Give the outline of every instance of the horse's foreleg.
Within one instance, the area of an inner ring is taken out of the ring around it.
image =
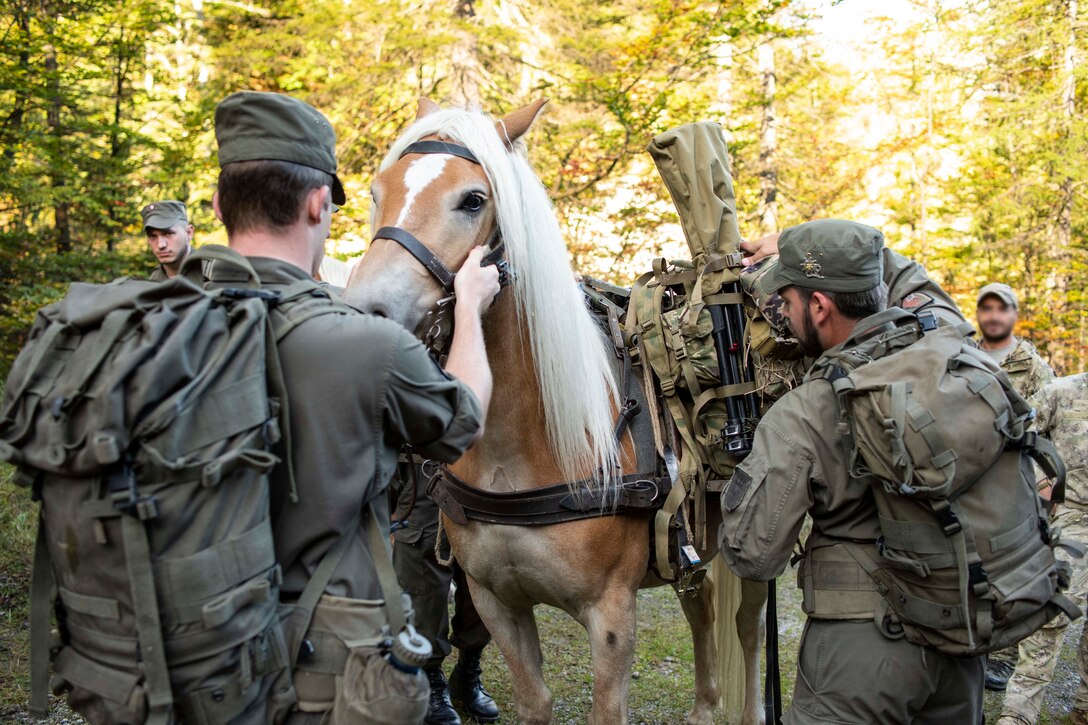
[[[714,639],[714,626],[715,615],[710,586],[702,586],[693,594],[679,597],[683,611],[692,631],[695,663],[695,701],[687,719],[688,725],[712,725],[715,711],[718,707],[721,695],[717,680],[718,656]]]
[[[746,725],[762,725],[765,721],[764,715],[759,662],[765,635],[764,608],[767,600],[768,588],[766,582],[741,580],[741,603],[736,615],[737,630],[744,656],[745,680],[745,693],[742,723]]]
[[[474,605],[478,613],[490,632],[504,659],[511,676],[515,705],[521,722],[525,725],[548,725],[552,719],[553,699],[543,677],[543,660],[535,618],[531,606],[516,609],[510,607],[489,590],[480,585],[470,576],[466,576]]]
[[[605,592],[603,596],[586,610],[583,623],[589,635],[594,672],[594,698],[589,720],[590,725],[624,725],[628,722],[627,703],[630,684],[635,642],[637,612],[635,592],[623,587],[614,587]]]

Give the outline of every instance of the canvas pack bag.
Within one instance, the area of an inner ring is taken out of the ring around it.
[[[281,397],[274,393],[278,367],[268,322],[268,306],[276,295],[258,291],[255,273],[247,286],[208,291],[184,276],[160,283],[126,279],[103,285],[73,284],[66,298],[41,310],[8,379],[0,415],[0,456],[17,466],[19,478],[41,503],[32,588],[32,711],[43,715],[47,707],[46,680],[51,659],[56,692],[67,692],[70,705],[93,723],[238,722],[264,723],[278,719],[294,700],[287,649],[278,614],[280,571],[275,560],[269,516],[268,472],[278,460],[271,450],[280,438]],[[50,637],[50,614],[55,613],[60,639]]]
[[[1081,612],[1061,591],[1068,585],[1068,567],[1054,558],[1053,547],[1059,544],[1060,532],[1049,527],[1045,508],[1036,488],[1032,459],[1054,480],[1052,502],[1064,500],[1064,469],[1052,444],[1027,430],[1033,412],[993,361],[969,341],[970,324],[939,326],[931,315],[914,316],[903,311],[883,332],[861,347],[827,355],[809,375],[831,382],[840,408],[840,430],[847,438],[851,476],[871,478],[882,533],[872,559],[862,562],[886,602],[886,614],[898,620],[908,640],[956,656],[974,656],[1013,645],[1062,612],[1075,619]]]

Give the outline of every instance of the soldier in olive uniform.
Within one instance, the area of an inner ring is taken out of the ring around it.
[[[449,567],[439,564],[436,555],[439,509],[427,493],[427,471],[416,464],[403,463],[398,477],[403,482],[395,516],[401,523],[394,532],[394,563],[401,586],[412,596],[418,631],[432,643],[432,658],[426,667],[432,690],[428,714],[424,721],[424,725],[461,725],[461,719],[452,703],[457,703],[467,715],[479,722],[493,722],[499,719],[500,711],[482,685],[480,661],[483,649],[492,640],[489,632],[477,613],[469,592],[464,573],[455,559]],[[441,664],[451,654],[451,646],[458,648],[458,661],[447,684]],[[448,605],[451,583],[456,585],[454,593],[454,616],[450,618]],[[448,557],[448,542],[444,542],[446,549],[443,558]]]
[[[1037,412],[1035,429],[1052,440],[1067,467],[1066,502],[1058,508],[1053,520],[1054,525],[1060,527],[1062,539],[1088,544],[1088,372],[1053,380],[1045,385],[1030,401]],[[1063,613],[1019,644],[1019,656],[1014,673],[1009,680],[999,725],[1034,725],[1040,713],[1044,691],[1055,670],[1069,619]],[[1088,725],[1088,629],[1084,629],[1077,645],[1077,662],[1080,680],[1070,721],[1075,725]],[[1071,556],[1059,547],[1055,554],[1070,561],[1073,572],[1067,593],[1083,609],[1088,608],[1088,560]]]
[[[164,200],[148,204],[141,211],[144,229],[149,247],[159,263],[149,278],[153,281],[161,281],[176,276],[184,260],[191,252],[194,227],[189,221],[185,204],[174,200]]]
[[[992,283],[983,287],[979,292],[977,300],[977,323],[982,336],[979,347],[988,353],[1007,374],[1018,393],[1027,400],[1048,381],[1054,378],[1054,372],[1038,353],[1034,345],[1025,339],[1016,337],[1012,333],[1018,318],[1018,298],[1012,287],[1002,283]],[[1015,666],[1018,652],[1014,646],[990,654],[986,678],[986,689],[998,691],[1004,690]]]
[[[351,640],[366,641],[380,634],[382,622],[375,622],[372,601],[384,598],[376,566],[388,552],[368,546],[373,513],[382,537],[388,533],[389,513],[385,489],[396,468],[400,445],[410,444],[425,457],[454,462],[481,434],[492,385],[479,317],[499,290],[497,269],[480,266],[482,248],[473,250],[456,278],[456,327],[445,372],[437,366],[417,339],[393,321],[365,315],[332,299],[313,278],[323,257],[334,207],[345,202],[344,190],[336,174],[335,135],[327,119],[309,105],[281,94],[240,92],[219,103],[214,117],[221,172],[213,201],[216,215],[226,226],[230,246],[250,259],[264,289],[279,291],[309,289],[314,299],[337,308],[335,312],[304,319],[277,342],[289,402],[290,450],[298,491],[294,501],[284,465],[273,470],[272,513],[277,558],[283,569],[282,598],[288,602],[299,598],[325,558],[346,531],[349,536],[319,601],[296,668],[295,684],[299,701],[289,723],[319,723],[332,705]],[[388,559],[382,568],[393,576]]]
[[[812,723],[979,723],[982,719],[984,657],[956,658],[906,641],[895,619],[876,616],[883,599],[859,561],[875,555],[880,528],[870,481],[851,478],[845,440],[837,428],[837,405],[831,387],[823,378],[808,380],[773,404],[756,428],[752,452],[738,468],[722,496],[720,547],[725,561],[738,576],[755,580],[771,580],[784,571],[807,514],[812,517],[812,533],[805,545],[806,586],[803,606],[809,618],[801,644],[794,697],[784,720],[789,725]],[[791,329],[811,355],[844,348],[864,352],[886,324],[902,318],[903,309],[886,309],[881,232],[871,227],[847,221],[821,220],[786,229],[780,236],[778,268],[760,281],[766,292],[781,292]]]

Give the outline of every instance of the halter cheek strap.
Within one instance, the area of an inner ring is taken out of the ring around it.
[[[405,229],[394,226],[387,226],[379,229],[374,235],[373,239],[387,239],[398,244],[411,254],[426,269],[442,288],[447,296],[453,295],[455,273],[450,271],[425,244]],[[426,140],[412,143],[402,152],[401,157],[410,154],[442,154],[453,155],[480,165],[479,161],[469,148],[464,146],[436,140]],[[504,244],[496,229],[487,243],[488,251],[481,261],[482,266],[496,265],[499,269],[501,287],[509,284],[513,276],[504,258]]]

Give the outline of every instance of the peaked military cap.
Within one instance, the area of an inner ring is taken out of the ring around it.
[[[813,290],[847,293],[865,291],[880,285],[883,274],[882,250],[884,245],[883,235],[878,229],[852,221],[828,219],[809,222],[791,227],[782,232],[778,240],[779,256],[777,263],[763,275],[758,284],[765,295],[771,295],[792,284]]]
[[[1009,307],[1018,308],[1018,297],[1016,293],[1009,285],[1002,283],[992,283],[983,287],[979,292],[977,300],[977,305],[981,305],[984,298],[988,296],[992,296],[996,297]]]
[[[317,169],[333,176],[332,202],[340,206],[347,201],[344,188],[337,175],[336,136],[330,122],[318,111],[307,103],[283,94],[248,91],[233,93],[218,104],[215,111],[215,132],[219,148],[219,167],[230,163],[255,160],[275,160],[291,162]]]
[[[141,211],[144,229],[150,228],[159,229],[169,229],[179,222],[188,223],[187,209],[183,202],[174,200],[164,200],[151,203],[145,206]]]

